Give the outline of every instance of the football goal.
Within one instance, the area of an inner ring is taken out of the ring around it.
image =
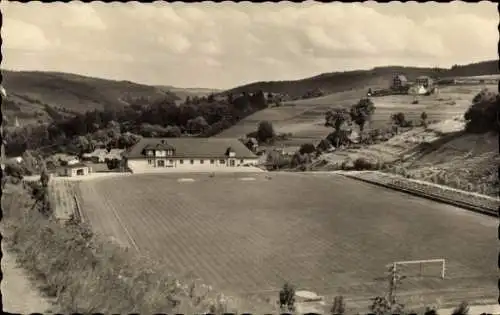
[[[418,278],[440,277],[441,279],[445,279],[446,263],[445,259],[427,259],[425,260],[421,260],[399,261],[394,262],[388,266],[393,270],[395,274],[399,274],[404,277],[409,278],[420,277]]]

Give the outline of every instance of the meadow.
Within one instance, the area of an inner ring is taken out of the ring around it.
[[[169,272],[197,277],[228,295],[273,297],[285,281],[290,281],[301,289],[312,290],[323,296],[344,295],[349,300],[364,300],[384,293],[387,285],[384,275],[388,263],[399,260],[445,258],[447,262],[447,275],[445,280],[439,279],[439,267],[426,266],[424,278],[411,273],[398,290],[403,295],[413,293],[425,297],[427,303],[435,303],[437,298],[454,304],[465,298],[495,298],[496,270],[491,262],[496,259],[495,234],[496,223],[491,218],[430,201],[397,193],[334,175],[281,173],[277,174],[218,174],[214,177],[203,175],[179,175],[138,175],[81,182],[78,191],[85,221],[90,224],[95,232],[137,252],[162,262]]]
[[[327,95],[319,98],[300,100],[288,102],[282,106],[265,109],[247,117],[215,137],[243,137],[248,133],[256,130],[259,122],[265,120],[272,122],[276,131],[284,133],[291,133],[292,137],[282,143],[289,145],[299,145],[303,143],[318,141],[325,137],[332,132],[331,128],[324,127],[324,115],[328,109],[338,107],[347,107],[357,102],[360,98],[365,97],[367,89],[363,90],[355,90]],[[462,115],[471,103],[472,98],[484,87],[496,90],[497,86],[489,85],[469,85],[465,86],[458,85],[441,87],[438,94],[427,96],[394,95],[381,97],[372,97],[376,110],[367,129],[387,127],[390,122],[391,115],[398,112],[403,112],[408,120],[419,121],[421,113],[425,111],[428,115],[428,121],[434,121],[448,119]],[[418,104],[412,104],[414,100],[418,100]]]

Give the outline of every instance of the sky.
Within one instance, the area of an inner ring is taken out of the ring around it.
[[[3,15],[2,38],[2,69],[19,70],[59,71],[119,80],[127,80],[146,84],[223,89],[257,81],[294,80],[329,72],[365,69],[388,65],[449,67],[454,64],[464,64],[498,58],[497,48],[499,15],[495,4],[491,2],[471,3],[460,2],[444,3],[407,3],[393,2],[384,4],[375,2],[355,3],[282,2],[278,3],[225,2],[221,3],[172,3],[156,2],[152,4],[130,3],[75,2],[67,3],[20,3],[1,1],[0,6]]]

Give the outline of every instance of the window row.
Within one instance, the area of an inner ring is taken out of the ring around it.
[[[219,164],[225,164],[226,161],[224,159],[220,159],[222,160],[219,160]],[[148,164],[153,164],[153,159],[148,159]],[[211,164],[215,164],[215,160],[212,159],[208,161]],[[184,164],[184,160],[182,159],[177,161],[179,161],[179,164]],[[200,165],[205,163],[205,160],[199,160]],[[188,162],[193,165],[195,160],[192,159]],[[169,164],[173,164],[174,162],[174,160],[169,160]],[[241,158],[240,163],[243,164],[244,162],[243,158],[242,160]]]

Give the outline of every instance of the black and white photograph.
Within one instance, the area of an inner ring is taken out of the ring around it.
[[[499,11],[495,2],[321,2],[121,2],[18,2],[1,0],[1,167],[2,303],[4,312],[26,314],[221,314],[422,315],[499,315],[499,134],[500,126]]]

